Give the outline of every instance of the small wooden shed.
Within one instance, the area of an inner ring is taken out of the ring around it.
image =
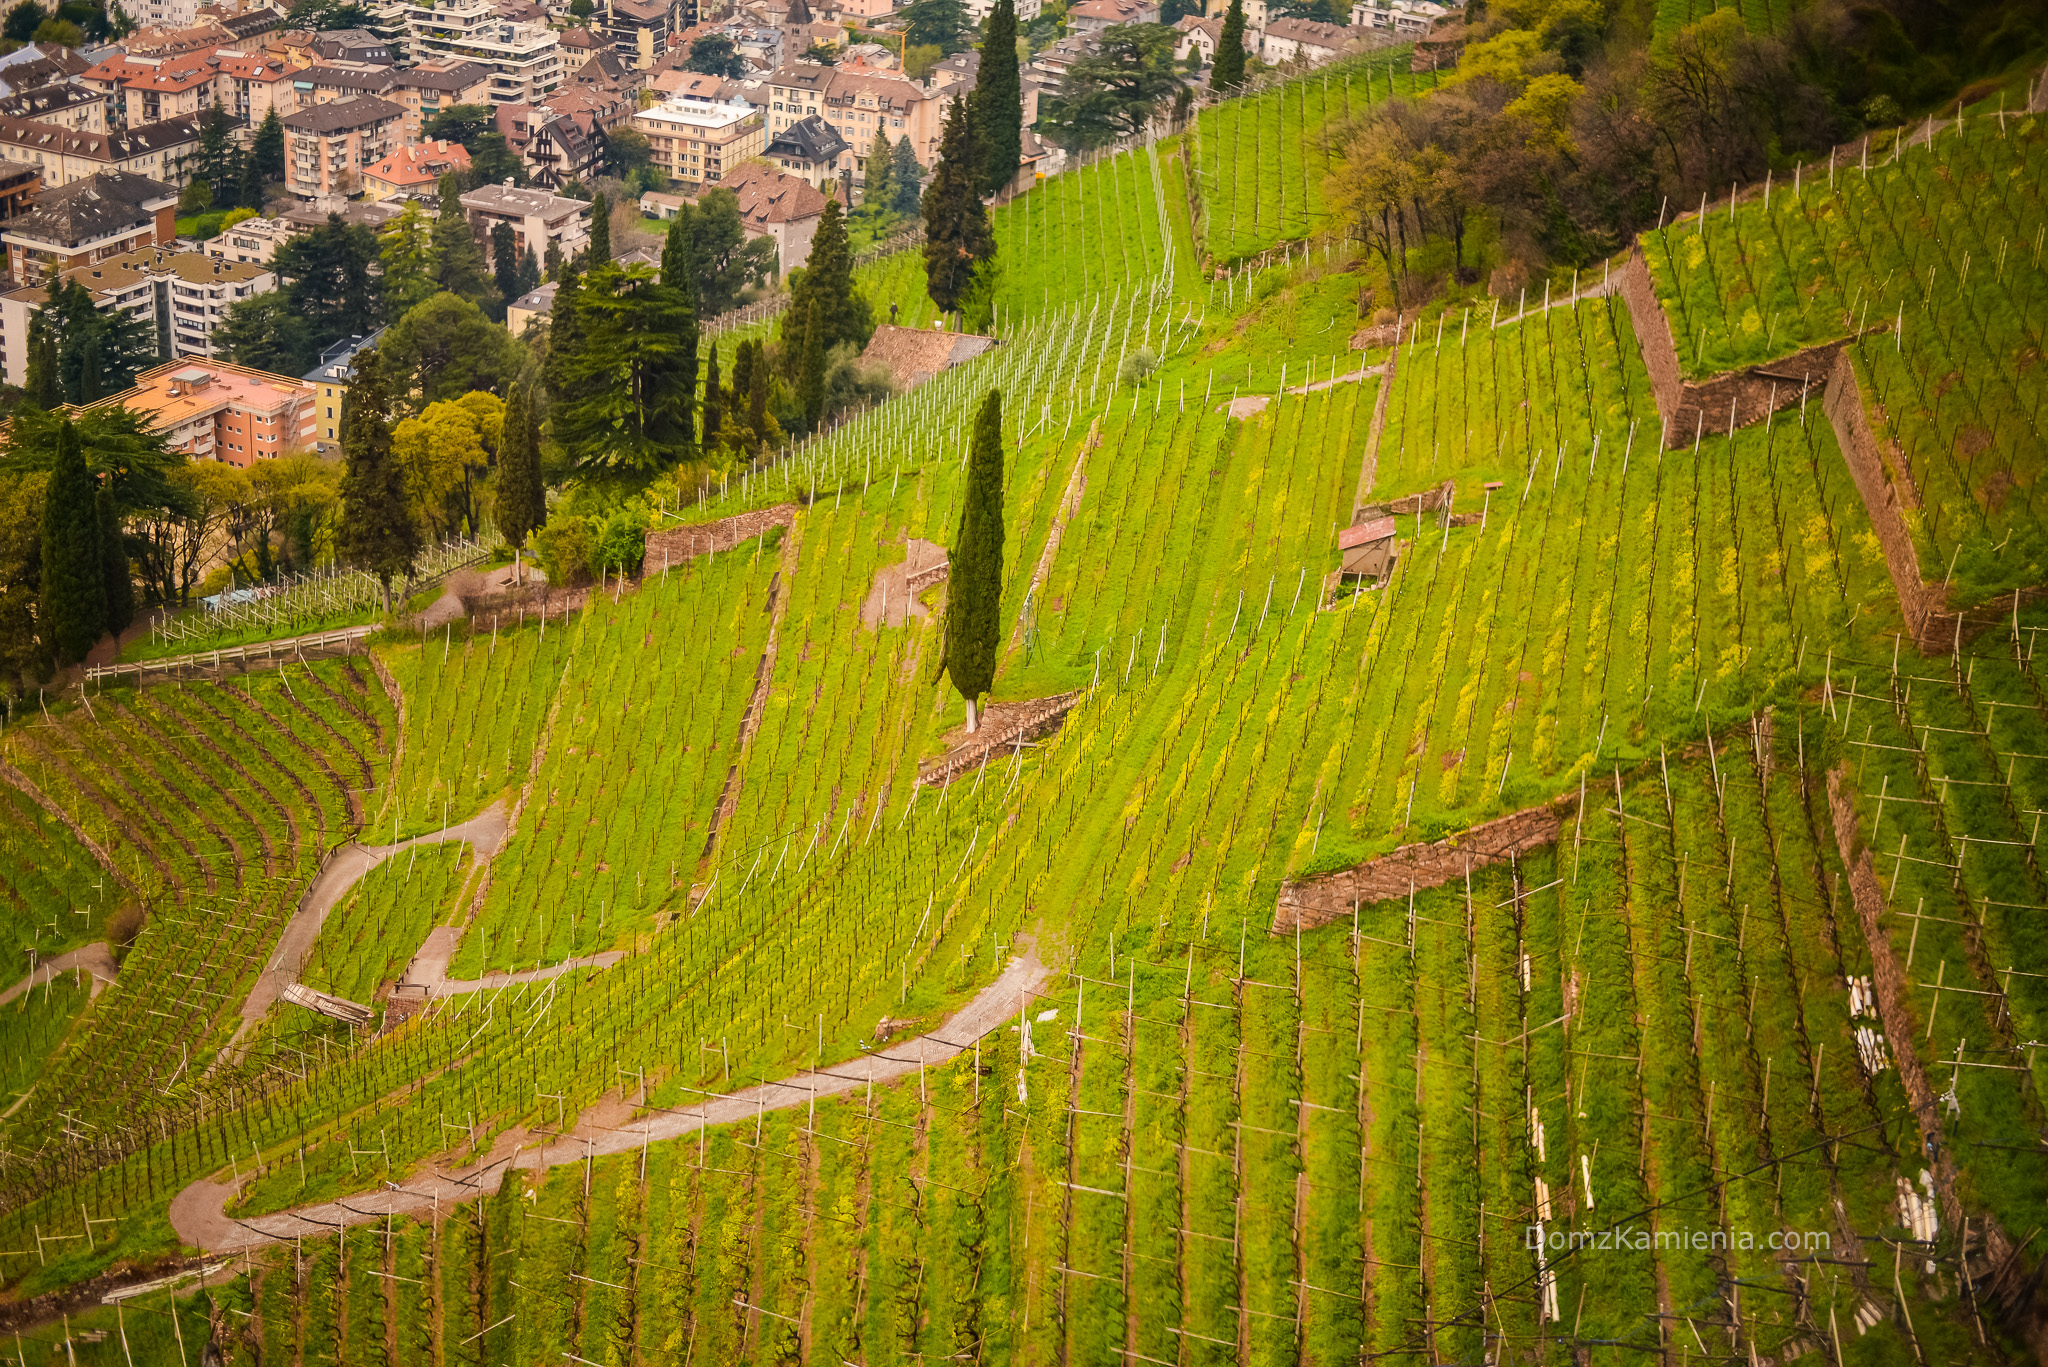
[[[1337,538],[1341,557],[1341,573],[1346,576],[1381,580],[1391,573],[1397,553],[1396,538],[1397,519],[1390,515],[1370,519],[1342,530]]]

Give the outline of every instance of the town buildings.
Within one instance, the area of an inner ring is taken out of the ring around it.
[[[460,201],[470,220],[477,239],[488,249],[493,229],[501,222],[513,225],[515,252],[522,256],[530,248],[538,261],[546,259],[551,246],[564,258],[573,257],[589,243],[590,202],[559,197],[546,191],[491,184],[462,195]]]
[[[445,108],[461,105],[489,105],[494,72],[489,66],[463,58],[443,57],[398,70],[391,93],[384,96],[400,104],[405,111],[402,136],[406,142],[420,141],[426,124]]]
[[[55,188],[108,171],[130,172],[180,186],[185,182],[187,159],[198,149],[199,129],[195,119],[184,117],[124,130],[99,133],[83,132],[29,120],[0,118],[0,159],[37,168],[46,187]]]
[[[223,260],[203,253],[151,247],[65,271],[65,279],[84,288],[101,311],[122,311],[144,322],[155,333],[158,355],[166,359],[214,356],[214,335],[235,304],[276,288],[275,276],[264,266]],[[0,368],[7,383],[22,384],[27,376],[28,320],[48,300],[47,285],[24,285],[0,295]]]
[[[351,335],[324,348],[318,365],[303,378],[313,390],[314,412],[314,440],[316,447],[324,449],[338,444],[341,407],[354,377],[353,360],[360,352],[375,345],[383,333],[381,329],[369,335]]]
[[[501,18],[491,0],[443,0],[437,4],[413,3],[405,11],[405,21],[413,54],[417,59],[456,58],[478,62],[491,70],[490,100],[500,103],[535,103],[558,86],[563,76],[559,34],[542,24],[515,22]]]
[[[440,177],[446,173],[467,171],[471,155],[460,144],[442,140],[430,140],[421,143],[400,145],[379,161],[363,169],[362,181],[365,197],[374,200],[393,199],[416,195],[425,196],[434,194]]]

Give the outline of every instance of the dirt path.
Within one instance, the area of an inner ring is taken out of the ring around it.
[[[401,985],[423,987],[430,998],[460,994],[543,980],[585,967],[609,967],[626,958],[625,951],[610,951],[570,959],[547,967],[509,972],[491,972],[476,980],[454,980],[447,977],[448,968],[464,934],[465,926],[437,926],[430,932],[401,980]]]
[[[381,1190],[241,1221],[224,1213],[233,1185],[197,1180],[171,1199],[168,1218],[182,1243],[212,1252],[231,1252],[330,1232],[395,1215],[436,1216],[442,1203],[459,1203],[495,1192],[507,1172],[545,1170],[684,1136],[706,1126],[744,1121],[770,1109],[788,1109],[900,1079],[958,1056],[1019,1014],[1030,997],[1041,992],[1050,975],[1034,949],[1019,940],[1022,955],[939,1029],[858,1059],[728,1094],[685,1109],[658,1109],[636,1119],[616,1098],[601,1101],[582,1114],[574,1128],[560,1137],[528,1147],[516,1139],[509,1154],[496,1151],[479,1164],[450,1170],[433,1168]]]
[[[94,999],[115,980],[118,971],[108,942],[98,941],[41,961],[29,974],[0,993],[0,1007],[10,1003],[29,991],[66,972],[80,969],[90,975],[89,997]]]
[[[305,893],[240,1012],[241,1023],[220,1057],[235,1058],[238,1043],[266,1014],[288,984],[295,982],[332,908],[370,871],[394,854],[413,846],[466,840],[484,857],[494,854],[506,838],[509,820],[502,800],[466,822],[392,844],[368,846],[352,842],[343,846],[326,862]]]

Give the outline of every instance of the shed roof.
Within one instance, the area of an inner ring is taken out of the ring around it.
[[[1340,549],[1348,549],[1393,537],[1397,531],[1397,520],[1390,515],[1355,526],[1344,528],[1338,535],[1338,545]]]

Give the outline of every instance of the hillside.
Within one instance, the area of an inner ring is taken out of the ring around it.
[[[1452,291],[1380,323],[1358,317],[1365,258],[1323,203],[1329,125],[1413,79],[1375,60],[1203,110],[1185,131],[1049,180],[999,209],[998,347],[663,516],[638,579],[612,578],[567,610],[493,612],[427,635],[393,630],[353,655],[51,697],[0,736],[0,916],[38,959],[132,937],[101,986],[49,975],[10,1001],[0,1274],[22,1301],[118,1268],[209,1269],[205,1288],[22,1314],[24,1332],[82,1362],[393,1363],[1617,1361],[1944,1363],[2036,1360],[2048,952],[2035,937],[2048,763],[2038,480],[2045,118],[1987,105],[1680,217],[1541,301]],[[1002,393],[1007,547],[991,727],[974,739],[935,675],[944,587],[912,578],[959,525],[971,418],[991,387]],[[1401,554],[1383,586],[1340,580],[1336,538],[1368,505],[1394,519]],[[282,999],[291,982],[372,1007],[357,1030]],[[862,277],[881,299],[918,282],[908,258]],[[1772,384],[1819,347],[1829,369]]]

